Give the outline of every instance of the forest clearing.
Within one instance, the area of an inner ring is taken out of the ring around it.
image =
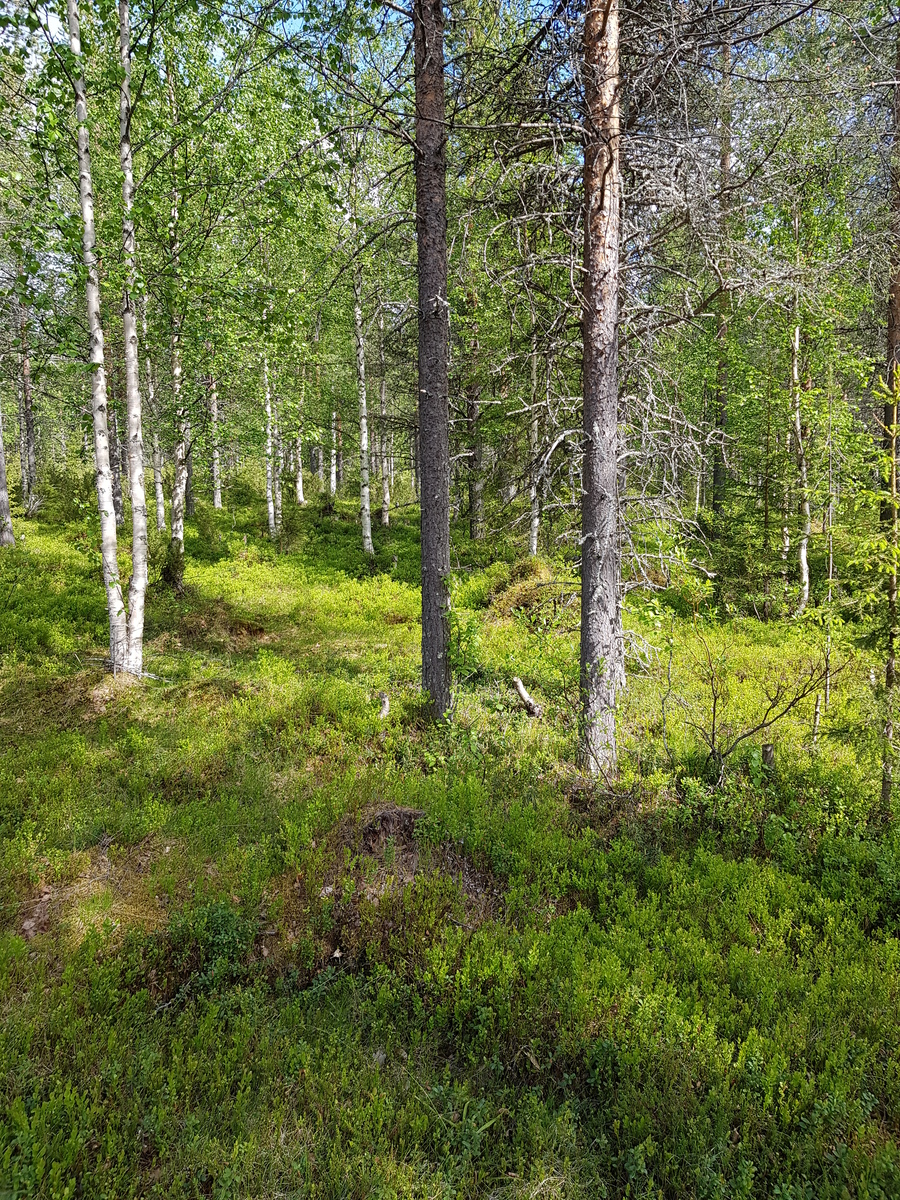
[[[900,1197],[900,804],[897,793],[900,517],[900,11],[887,0],[599,0],[562,4],[118,0],[0,3],[0,1199],[237,1198],[887,1200]]]

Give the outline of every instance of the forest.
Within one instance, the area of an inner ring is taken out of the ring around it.
[[[896,1200],[900,1190],[900,4],[888,0],[52,0],[0,0],[0,1199],[371,1200]]]

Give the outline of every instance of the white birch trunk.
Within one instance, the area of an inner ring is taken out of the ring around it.
[[[152,434],[152,458],[154,479],[156,510],[156,520],[158,530],[165,531],[167,527],[165,507],[165,499],[162,468],[162,457],[158,434],[154,421],[154,426]]]
[[[174,450],[174,478],[171,505],[172,551],[180,557],[184,554],[184,525],[187,484],[188,428],[186,411],[184,406],[181,349],[181,317],[175,317],[172,334],[172,374],[173,394],[176,422],[176,438]]]
[[[331,445],[330,464],[329,493],[332,498],[336,495],[337,485],[337,413],[333,409],[331,421]]]
[[[275,520],[276,531],[280,534],[283,528],[282,517],[282,473],[284,465],[283,447],[281,435],[280,418],[280,408],[276,397],[273,404],[274,462],[273,485]]]
[[[171,534],[168,573],[170,581],[176,592],[181,592],[183,588],[184,554],[184,525],[186,498],[188,483],[188,448],[189,428],[183,393],[181,348],[182,316],[176,310],[172,315],[171,349],[173,400],[175,415],[174,477],[171,504]],[[177,272],[180,262],[179,225],[179,199],[173,159],[170,250],[172,260]],[[167,93],[171,121],[174,127],[180,124],[174,77],[168,55],[164,47]]]
[[[371,532],[371,514],[369,474],[370,470],[366,382],[365,347],[362,314],[362,286],[361,271],[357,269],[354,279],[354,324],[359,412],[360,442],[360,488],[362,541],[364,553],[369,556],[375,556]]]
[[[800,594],[795,616],[801,616],[808,605],[810,588],[810,577],[808,559],[808,548],[811,526],[811,514],[808,483],[808,470],[802,423],[799,365],[801,329],[798,323],[792,331],[791,349],[793,428],[799,487],[799,505],[801,517],[800,535],[798,541],[798,558],[800,582]]]
[[[215,509],[220,510],[222,506],[221,475],[218,412],[218,398],[217,379],[214,373],[210,378],[210,410],[212,441],[212,464],[213,504]]]
[[[70,47],[76,66],[73,82],[77,128],[77,152],[79,172],[79,197],[82,222],[82,256],[86,274],[86,307],[90,334],[91,390],[97,494],[100,519],[102,575],[107,597],[110,634],[110,664],[113,672],[124,668],[127,643],[126,615],[118,569],[116,531],[110,470],[104,342],[101,320],[99,282],[95,249],[96,240],[85,82],[81,69],[81,50],[78,0],[67,0],[67,10]]]
[[[273,431],[272,408],[267,356],[263,356],[263,379],[266,421],[266,492],[269,538],[274,541],[277,535],[273,481]]]
[[[145,600],[148,578],[148,545],[141,398],[139,384],[139,357],[136,314],[133,299],[135,283],[135,237],[132,213],[134,192],[133,165],[130,134],[131,118],[131,102],[130,25],[129,0],[119,0],[120,52],[123,76],[120,92],[120,162],[123,174],[123,258],[126,278],[123,294],[123,328],[126,383],[127,444],[132,520],[132,575],[129,587],[128,604],[126,670],[135,675],[143,674],[142,656]]]
[[[296,458],[295,465],[295,495],[296,503],[301,506],[305,504],[304,490],[302,445],[303,419],[305,399],[306,367],[305,362],[302,368],[300,394],[295,451]]]

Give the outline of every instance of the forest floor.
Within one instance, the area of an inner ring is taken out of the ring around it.
[[[573,768],[577,657],[574,577],[564,563],[455,562],[453,636],[457,705],[448,726],[428,727],[418,701],[417,530],[412,508],[377,533],[374,569],[362,557],[352,505],[291,511],[283,547],[262,537],[259,500],[248,492],[229,513],[201,507],[187,534],[187,593],[179,600],[155,583],[148,604],[146,680],[132,683],[102,673],[105,615],[90,508],[48,506],[40,521],[15,522],[25,541],[0,557],[0,1196],[5,1197],[628,1197],[900,1197],[900,834],[878,807],[877,742],[867,654],[836,642],[833,694],[814,737],[812,695],[775,727],[776,772],[762,766],[758,736],[743,740],[718,775],[702,745],[718,690],[721,746],[757,721],[774,681],[801,680],[821,650],[822,628],[693,615],[682,595],[630,601],[630,681],[621,712],[623,770],[614,787],[590,787]],[[525,715],[510,684],[517,674],[545,708],[541,721]]]

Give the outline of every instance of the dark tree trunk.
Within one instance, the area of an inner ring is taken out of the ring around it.
[[[884,406],[883,448],[888,461],[888,492],[882,506],[881,518],[891,554],[892,566],[887,579],[887,639],[885,673],[886,704],[881,799],[885,814],[891,812],[894,771],[894,709],[897,678],[896,650],[898,635],[898,578],[896,564],[898,541],[898,393],[900,389],[900,34],[896,50],[896,69],[893,102],[893,137],[891,179],[892,228],[891,233],[891,274],[888,313],[887,352],[887,385],[889,393]]]
[[[620,219],[619,146],[620,126],[618,0],[589,0],[583,33],[585,111],[584,182],[583,415],[582,550],[580,687],[581,691],[580,754],[583,767],[591,773],[614,774],[617,762],[615,716],[616,694],[624,675],[620,595],[620,554],[617,482],[618,423],[618,294]]]
[[[450,503],[449,428],[449,319],[447,289],[446,134],[442,0],[414,0],[416,130],[415,135],[416,213],[418,257],[418,362],[419,464],[421,499],[422,648],[422,682],[435,718],[447,714],[450,704],[448,575],[450,567],[449,526]]]
[[[0,547],[10,547],[15,545],[15,539],[12,526],[6,467],[5,450],[3,441],[2,418],[2,406],[0,406]]]
[[[729,377],[728,362],[728,342],[731,307],[730,297],[726,292],[719,299],[717,334],[717,371],[715,417],[718,436],[714,449],[712,493],[712,510],[718,516],[724,511],[727,475],[725,441],[728,425]],[[729,89],[732,61],[731,34],[722,45],[722,96],[720,142],[720,184],[722,191],[720,210],[720,237],[723,245],[727,235],[729,207],[729,187],[731,175],[731,130],[732,118]]]
[[[471,540],[480,540],[483,536],[484,480],[483,445],[481,423],[481,384],[479,374],[479,349],[477,326],[473,332],[470,348],[470,377],[466,388],[467,418],[471,456],[469,460],[468,483],[468,512]]]

